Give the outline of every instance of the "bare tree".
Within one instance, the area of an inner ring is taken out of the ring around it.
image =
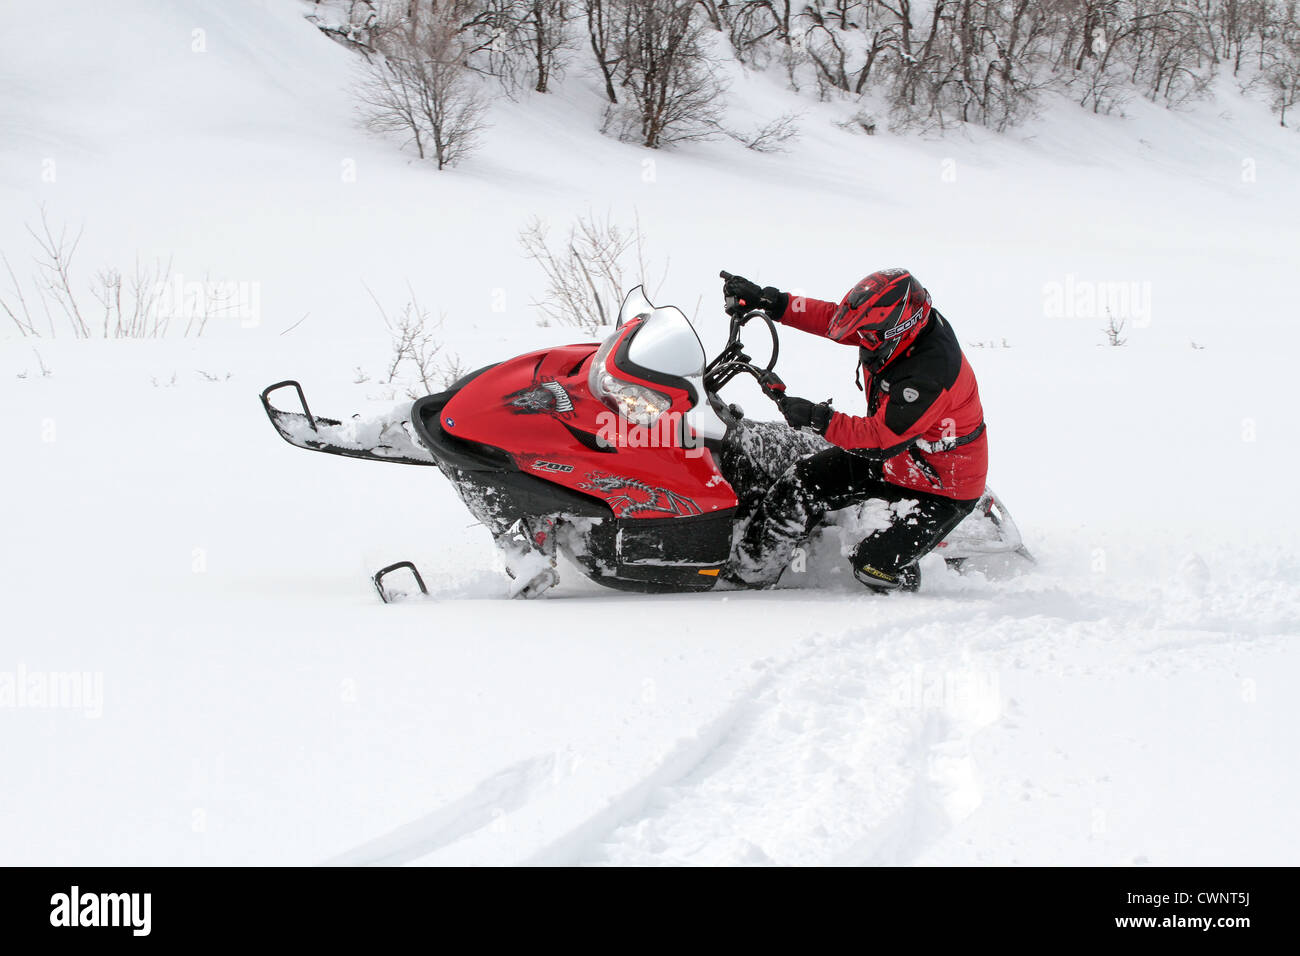
[[[583,10],[592,51],[605,83],[605,92],[610,104],[619,103],[614,82],[621,60],[618,43],[618,21],[624,0],[583,0]]]
[[[1146,81],[1148,97],[1153,100],[1163,98],[1169,105],[1178,106],[1204,94],[1208,89],[1216,61],[1212,48],[1202,28],[1204,24],[1193,9],[1186,9],[1171,0],[1155,0],[1152,10],[1134,15],[1134,37],[1137,54],[1133,74],[1134,83]],[[1134,10],[1142,10],[1150,0],[1135,0]]]
[[[1033,0],[935,0],[925,32],[916,31],[917,46],[908,54],[914,29],[908,21],[906,46],[902,41],[904,32],[900,29],[891,87],[891,114],[895,127],[943,128],[955,122],[976,122],[1002,131],[1030,114],[1040,91],[1050,83],[1051,8]]]
[[[455,23],[465,45],[465,61],[470,68],[497,78],[509,96],[527,84],[536,92],[547,93],[552,78],[563,66],[563,52],[567,44],[572,0],[441,0],[445,8],[449,5],[448,19]]]
[[[1287,111],[1300,102],[1300,56],[1278,61],[1269,67],[1266,74],[1268,85],[1272,93],[1271,106],[1279,115],[1280,125],[1286,126]]]
[[[568,0],[522,0],[521,4],[523,15],[516,30],[531,61],[532,73],[535,79],[533,88],[537,92],[546,94],[552,76],[560,66],[560,54],[567,41],[567,22],[570,16]]]
[[[1077,97],[1080,104],[1096,113],[1108,114],[1121,107],[1129,99],[1131,89],[1123,63],[1126,47],[1131,44],[1134,23],[1125,17],[1120,8],[1120,0],[1083,0],[1077,4],[1068,4],[1063,7],[1057,30],[1060,36],[1060,45],[1055,66],[1061,77],[1064,88]]]
[[[677,142],[706,138],[716,133],[722,110],[721,98],[726,89],[713,62],[704,51],[704,25],[693,2],[683,0],[621,0],[620,73],[622,86],[627,90],[629,102],[607,113],[606,128],[613,128],[621,138],[637,141],[651,149]]]
[[[773,46],[790,46],[790,27],[793,12],[789,0],[739,0],[733,3],[722,3],[716,6],[704,5],[705,11],[715,29],[725,29],[737,57],[742,63],[760,66]],[[808,5],[809,12],[815,17],[820,4],[814,3]]]
[[[834,4],[810,3],[802,16],[809,26],[802,42],[810,62],[814,65],[819,85],[859,95],[866,89],[874,68],[885,55],[897,50],[900,41],[899,14],[871,0],[840,0]]]
[[[433,158],[439,170],[458,162],[477,145],[487,104],[465,66],[466,48],[457,23],[445,8],[419,6],[412,2],[407,17],[375,35],[375,46],[380,55],[368,61],[365,77],[357,92],[366,125],[375,131],[405,133],[421,158]]]
[[[1300,19],[1294,2],[1288,2],[1275,19],[1268,54],[1261,54],[1261,60],[1267,60],[1262,72],[1263,81],[1271,95],[1271,106],[1279,115],[1280,125],[1286,126],[1287,111],[1300,103]]]
[[[822,99],[872,97],[887,104],[893,127],[943,130],[955,123],[977,123],[1001,131],[1031,116],[1044,90],[1061,90],[1097,113],[1111,112],[1137,93],[1172,107],[1207,94],[1218,69],[1230,67],[1246,87],[1267,91],[1284,124],[1297,101],[1295,21],[1297,0],[579,0],[336,0],[333,35],[355,46],[387,54],[374,65],[370,94],[373,126],[404,131],[422,155],[440,155],[436,128],[457,127],[454,109],[422,109],[430,85],[456,90],[466,71],[496,77],[509,95],[524,87],[546,93],[564,66],[570,37],[583,30],[608,102],[604,129],[652,148],[720,133],[739,138],[721,126],[721,74],[706,52],[719,34],[729,40],[736,60],[755,69],[779,62],[796,91],[813,84]],[[405,76],[397,50],[411,34],[440,34],[419,59],[448,65],[442,81]],[[481,107],[466,114],[476,126]],[[773,137],[755,136],[758,149]]]

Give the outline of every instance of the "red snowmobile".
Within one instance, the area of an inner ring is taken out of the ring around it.
[[[640,286],[626,296],[614,331],[604,342],[563,346],[522,355],[468,374],[441,393],[423,397],[385,417],[345,422],[312,416],[300,383],[284,380],[261,393],[262,404],[281,437],[297,447],[343,456],[439,468],[473,515],[488,528],[503,553],[514,596],[536,597],[558,582],[557,559],[559,552],[593,581],[613,588],[644,592],[708,591],[726,575],[736,526],[751,513],[771,483],[795,461],[826,446],[823,438],[778,423],[752,422],[718,394],[737,375],[751,375],[769,398],[779,398],[785,387],[775,372],[780,338],[770,317],[729,302],[730,327],[726,346],[710,362],[690,321],[676,307],[651,305]],[[987,555],[1028,554],[1006,509],[990,490],[938,551],[953,565]],[[754,318],[764,322],[771,339],[771,358],[760,366],[747,355],[740,334]],[[286,411],[271,405],[273,392],[294,388],[303,411]],[[381,597],[388,600],[382,577],[400,566],[419,574],[409,562],[400,562],[374,576]]]

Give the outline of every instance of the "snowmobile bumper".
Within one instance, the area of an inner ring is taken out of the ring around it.
[[[363,420],[359,416],[348,422],[313,416],[309,409],[302,387],[296,380],[286,380],[267,387],[260,396],[264,410],[279,435],[287,442],[299,448],[347,457],[423,466],[436,466],[437,462],[429,452],[414,440],[407,430],[404,409],[400,407],[388,416]],[[296,392],[302,412],[287,411],[274,407],[270,397],[275,391],[292,387]]]
[[[411,410],[411,424],[417,440],[440,465],[471,472],[518,472],[518,467],[511,456],[501,449],[475,442],[471,442],[448,434],[442,423],[442,410],[459,390],[459,384],[455,387],[435,395],[427,396],[416,401]]]

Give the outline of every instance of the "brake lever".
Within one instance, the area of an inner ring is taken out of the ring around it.
[[[767,397],[775,402],[779,402],[786,397],[786,385],[780,377],[773,371],[762,371],[754,376],[762,391]]]

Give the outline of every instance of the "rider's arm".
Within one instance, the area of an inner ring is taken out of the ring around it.
[[[838,307],[837,303],[823,301],[791,294],[788,298],[788,304],[780,319],[782,324],[816,335],[825,336],[830,324],[831,318]]]
[[[934,382],[919,378],[892,381],[888,398],[874,416],[855,416],[834,412],[825,434],[826,440],[845,449],[873,450],[878,453],[869,457],[885,459],[903,452],[941,420],[948,403],[942,400],[944,389]]]

